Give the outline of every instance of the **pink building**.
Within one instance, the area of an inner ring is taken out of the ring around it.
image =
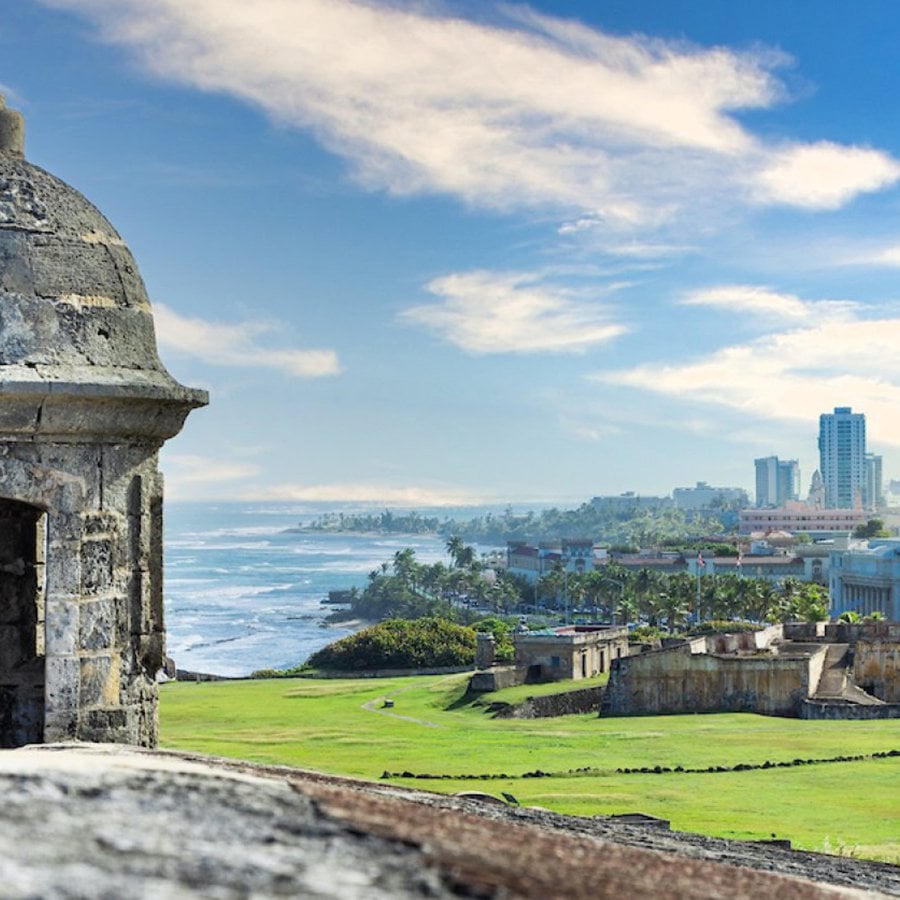
[[[845,534],[852,531],[856,526],[867,522],[867,514],[862,508],[852,509],[828,509],[816,508],[797,501],[788,501],[783,507],[777,508],[744,509],[740,511],[739,534],[748,535],[755,532],[768,533],[774,531],[784,531],[814,535],[824,535]]]

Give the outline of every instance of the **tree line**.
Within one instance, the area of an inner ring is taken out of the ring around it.
[[[574,573],[566,571],[560,561],[534,584],[501,569],[490,569],[460,537],[455,535],[445,542],[450,562],[420,563],[411,547],[399,551],[370,574],[364,589],[350,591],[350,609],[332,614],[332,621],[354,618],[370,621],[437,616],[467,623],[487,614],[498,616],[534,614],[556,619],[619,623],[637,622],[678,633],[702,620],[763,622],[818,621],[828,618],[827,588],[789,576],[777,584],[761,579],[730,574],[702,576],[699,580],[686,572],[662,573],[647,568],[629,569],[613,561],[596,570]]]
[[[421,515],[415,512],[398,514],[388,510],[378,513],[331,513],[320,516],[311,523],[298,527],[300,531],[346,532],[390,534],[439,534],[447,538],[456,537],[472,543],[501,545],[511,540],[534,541],[585,538],[627,548],[673,545],[724,532],[722,520],[711,512],[686,511],[671,507],[656,509],[641,509],[636,506],[612,510],[587,502],[575,509],[561,510],[556,508],[517,514],[509,507],[501,514],[489,513],[466,520]]]

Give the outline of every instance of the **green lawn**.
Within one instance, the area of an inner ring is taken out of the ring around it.
[[[570,680],[555,682],[517,685],[492,692],[481,694],[479,698],[486,702],[501,701],[513,704],[518,704],[528,698],[563,693],[606,685],[609,679],[609,671],[591,678],[576,681]]]
[[[466,789],[510,792],[523,803],[581,815],[639,811],[670,819],[674,828],[730,837],[765,838],[775,834],[803,848],[848,853],[900,862],[900,758],[724,773],[617,774],[615,769],[660,766],[693,768],[863,754],[900,749],[900,720],[876,722],[814,722],[739,714],[600,719],[592,714],[540,720],[495,720],[463,697],[467,675],[376,680],[284,680],[169,684],[161,689],[162,746],[375,779],[384,771],[439,775],[491,774],[507,776],[489,781],[397,779],[399,783],[448,792]],[[563,775],[555,778],[521,778],[535,769]],[[386,696],[395,700],[392,710],[382,707]],[[587,766],[589,774],[564,774]],[[490,699],[508,699],[499,692]]]

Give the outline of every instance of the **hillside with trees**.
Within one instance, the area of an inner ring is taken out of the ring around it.
[[[716,516],[690,512],[671,507],[655,510],[632,508],[614,511],[597,507],[588,502],[572,510],[551,509],[515,515],[510,507],[498,515],[492,513],[462,521],[450,518],[424,517],[414,512],[399,515],[388,510],[377,514],[327,514],[295,530],[302,531],[349,532],[391,534],[411,534],[432,533],[480,544],[504,545],[509,540],[537,541],[567,538],[585,538],[601,543],[634,547],[660,546],[723,533],[722,520]]]

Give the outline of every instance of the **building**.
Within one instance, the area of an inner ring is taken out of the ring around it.
[[[535,546],[521,541],[511,541],[507,543],[507,553],[506,570],[511,574],[522,577],[533,584],[541,577],[550,573],[561,567],[564,572],[571,574],[579,574],[593,570],[597,564],[606,559],[607,553],[605,548],[595,547],[591,539],[564,539],[559,542],[542,542]]]
[[[591,504],[597,511],[620,515],[625,515],[643,511],[654,511],[669,508],[674,503],[670,497],[642,496],[630,491],[619,495],[597,496],[592,498]]]
[[[864,524],[867,520],[866,512],[861,508],[852,509],[820,508],[798,502],[787,502],[782,508],[742,509],[739,516],[739,532],[742,536],[757,533],[765,534],[775,531],[785,531],[795,534],[805,534],[814,539],[825,539],[838,536],[847,536],[857,525]]]
[[[883,488],[882,459],[880,455],[867,453],[865,457],[866,475],[866,491],[864,497],[864,506],[871,511],[885,506],[885,501]]]
[[[589,678],[608,671],[613,660],[628,656],[628,633],[625,627],[570,625],[541,631],[516,633],[514,639],[516,668],[523,673],[526,681],[577,680]]]
[[[776,456],[755,459],[756,507],[780,507],[787,501],[799,500],[800,482],[799,460],[781,460]]]
[[[744,712],[811,719],[877,719],[900,718],[900,706],[895,664],[900,648],[900,624],[875,622],[856,625],[816,623],[795,623],[771,626],[760,631],[706,636],[679,641],[661,649],[615,660],[601,706],[602,716],[676,714],[710,712]]]
[[[822,413],[820,423],[818,443],[820,458],[819,470],[825,487],[825,506],[832,509],[844,509],[861,508],[868,495],[866,473],[866,427],[864,414],[852,412],[851,407],[835,407],[833,414]]]
[[[673,493],[673,500],[676,508],[687,511],[716,510],[730,505],[745,506],[750,502],[747,493],[743,488],[731,487],[714,487],[705,482],[701,481],[694,487],[674,488]]]
[[[157,738],[157,673],[164,664],[162,478],[158,470],[158,450],[181,429],[188,412],[208,402],[206,392],[183,387],[170,376],[158,358],[150,304],[133,256],[107,219],[76,190],[24,159],[23,121],[0,100],[0,512],[0,747],[73,740],[155,745]]]
[[[826,505],[825,500],[825,487],[820,473],[817,468],[813,474],[811,481],[807,499],[807,504],[812,507],[819,509],[824,509]]]
[[[774,584],[780,584],[789,576],[801,581],[812,581],[812,565],[807,565],[804,559],[792,555],[759,555],[743,557],[718,557],[704,558],[702,567],[695,556],[687,558],[687,570],[691,576],[697,577],[699,567],[701,577],[728,575],[765,580]]]
[[[866,545],[832,552],[830,564],[830,613],[834,617],[846,611],[853,611],[863,616],[879,611],[887,620],[900,621],[900,539],[872,539]]]

